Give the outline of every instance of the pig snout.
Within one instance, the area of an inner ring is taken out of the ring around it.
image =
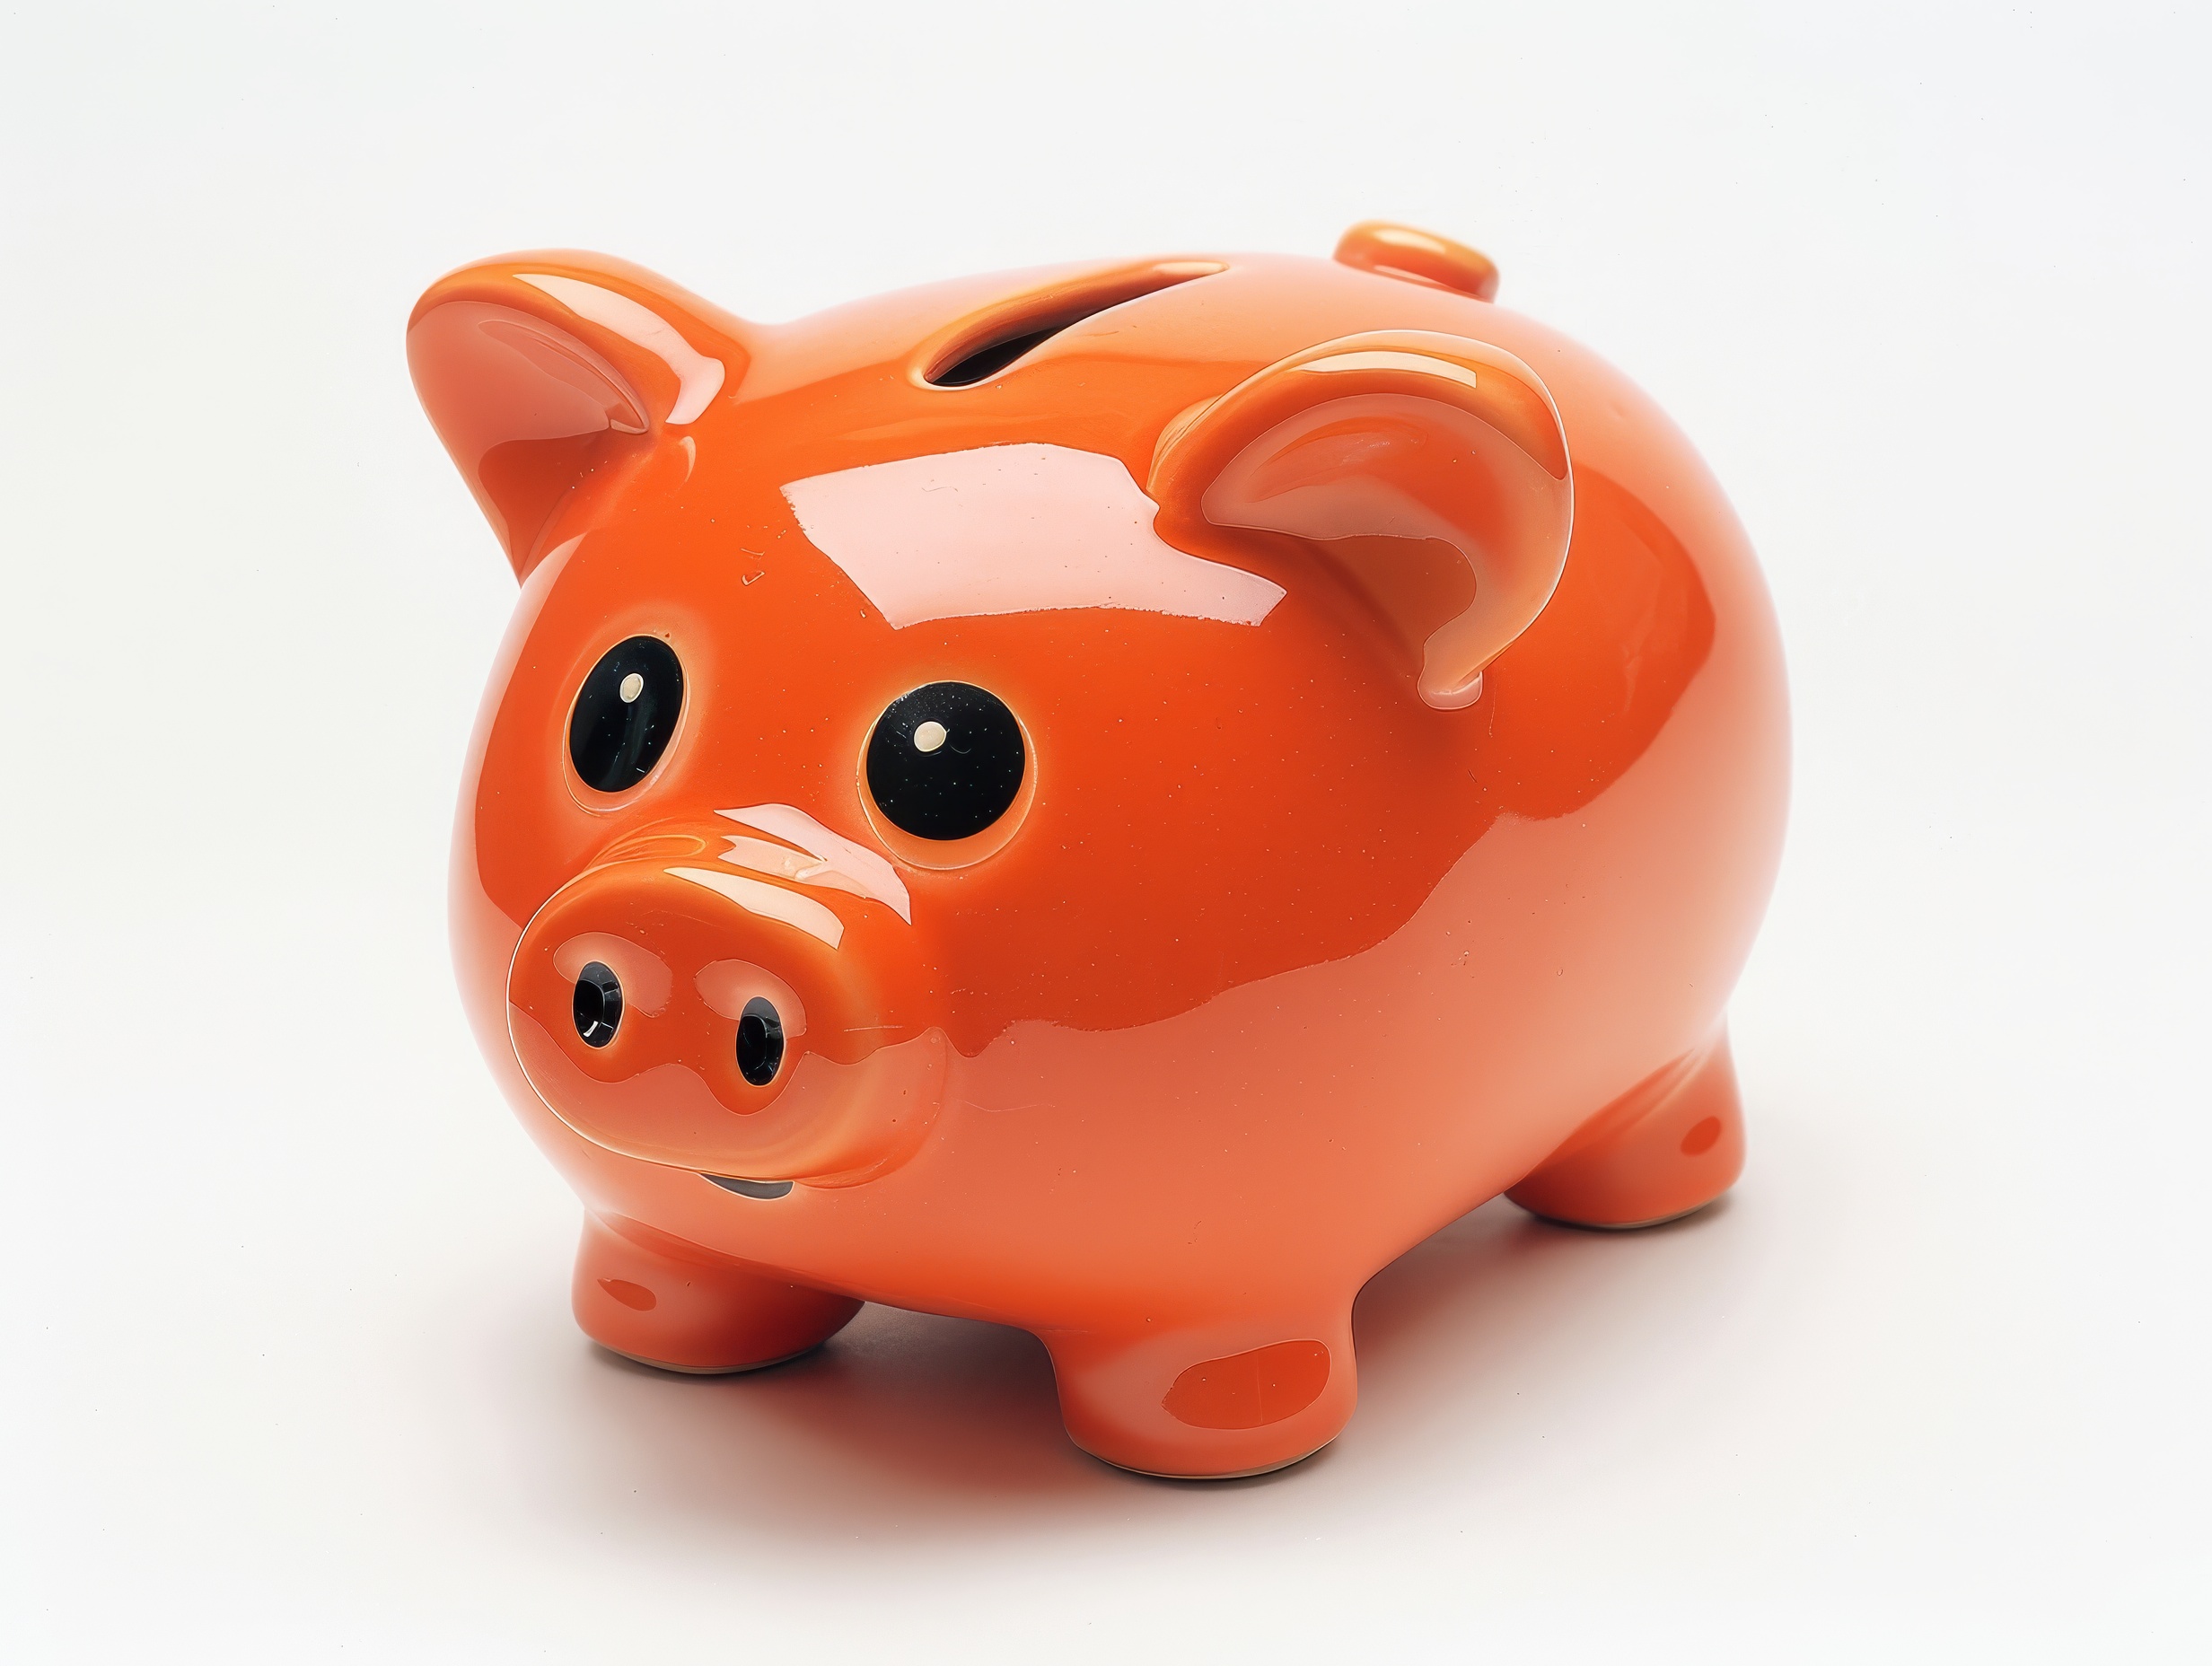
[[[813,855],[753,837],[724,835],[657,837],[632,842],[636,853],[590,869],[553,895],[523,931],[508,979],[510,1031],[519,1064],[547,1106],[576,1134],[622,1154],[698,1171],[745,1196],[777,1197],[794,1180],[830,1185],[862,1180],[911,1153],[936,1116],[949,1061],[949,1042],[935,1017],[935,990],[905,915],[905,901]]]

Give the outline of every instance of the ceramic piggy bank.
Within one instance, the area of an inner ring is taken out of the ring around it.
[[[1354,1296],[1393,1257],[1498,1192],[1562,1223],[1631,1227],[1695,1210],[1733,1183],[1744,1149],[1723,1011],[1769,895],[1784,821],[1787,743],[1783,662],[1762,577],[1722,494],[1685,439],[1629,381],[1558,334],[1492,303],[1496,271],[1474,250],[1399,226],[1351,232],[1332,260],[1211,253],[963,278],[764,327],[622,261],[575,252],[527,253],[462,267],[428,290],[408,327],[416,387],[522,583],[467,760],[452,875],[459,980],[483,1049],[527,1128],[585,1202],[575,1311],[607,1349],[678,1372],[741,1372],[815,1347],[869,1301],[1027,1328],[1048,1346],[1072,1439],[1110,1463],[1172,1477],[1237,1476],[1294,1462],[1332,1439],[1354,1409]]]

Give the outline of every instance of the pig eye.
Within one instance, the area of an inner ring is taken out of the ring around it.
[[[608,651],[586,677],[576,697],[567,736],[571,758],[578,776],[589,786],[610,794],[626,791],[648,774],[667,746],[682,704],[683,679],[680,662],[666,643],[656,637],[637,636]]]
[[[1014,800],[1023,784],[1026,756],[1020,727],[1007,706],[985,689],[957,682],[937,682],[913,690],[892,702],[878,719],[866,749],[865,770],[869,790],[884,818],[907,833],[931,840],[956,840],[979,833],[999,820]]]

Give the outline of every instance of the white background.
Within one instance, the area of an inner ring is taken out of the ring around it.
[[[2197,8],[1578,10],[1538,6],[1030,4],[861,9],[12,7],[0,21],[0,1653],[16,1660],[2163,1660],[2211,1649],[2207,910],[2208,36]],[[1781,887],[1734,1011],[1753,1150],[1738,1193],[1702,1219],[1637,1238],[1572,1234],[1490,1206],[1380,1276],[1358,1309],[1363,1400],[1350,1431],[1314,1462],[1252,1484],[1161,1485],[1104,1469],[1064,1443],[1041,1348],[1015,1332],[875,1310],[812,1361],[750,1380],[668,1380],[594,1353],[565,1311],[577,1208],[499,1103],[460,1020],[443,941],[444,847],[464,738],[514,585],[409,391],[400,329],[418,290],[466,258],[554,242],[620,252],[766,320],[941,275],[1093,256],[1250,248],[1326,253],[1346,224],[1379,215],[1465,238],[1500,260],[1505,300],[1588,342],[1652,390],[1712,460],[1769,565],[1793,670],[1799,773]]]

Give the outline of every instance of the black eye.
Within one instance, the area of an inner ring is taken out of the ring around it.
[[[893,701],[878,720],[869,743],[865,766],[869,789],[882,814],[905,832],[933,840],[955,840],[979,833],[995,823],[1013,802],[1023,783],[1025,761],[1022,732],[1012,713],[999,698],[979,688],[955,682],[938,682],[917,689]]]
[[[656,637],[637,636],[617,645],[600,659],[578,691],[569,727],[569,750],[575,772],[585,784],[602,792],[619,793],[635,785],[649,772],[666,747],[681,707],[683,681],[680,662],[666,643]]]

